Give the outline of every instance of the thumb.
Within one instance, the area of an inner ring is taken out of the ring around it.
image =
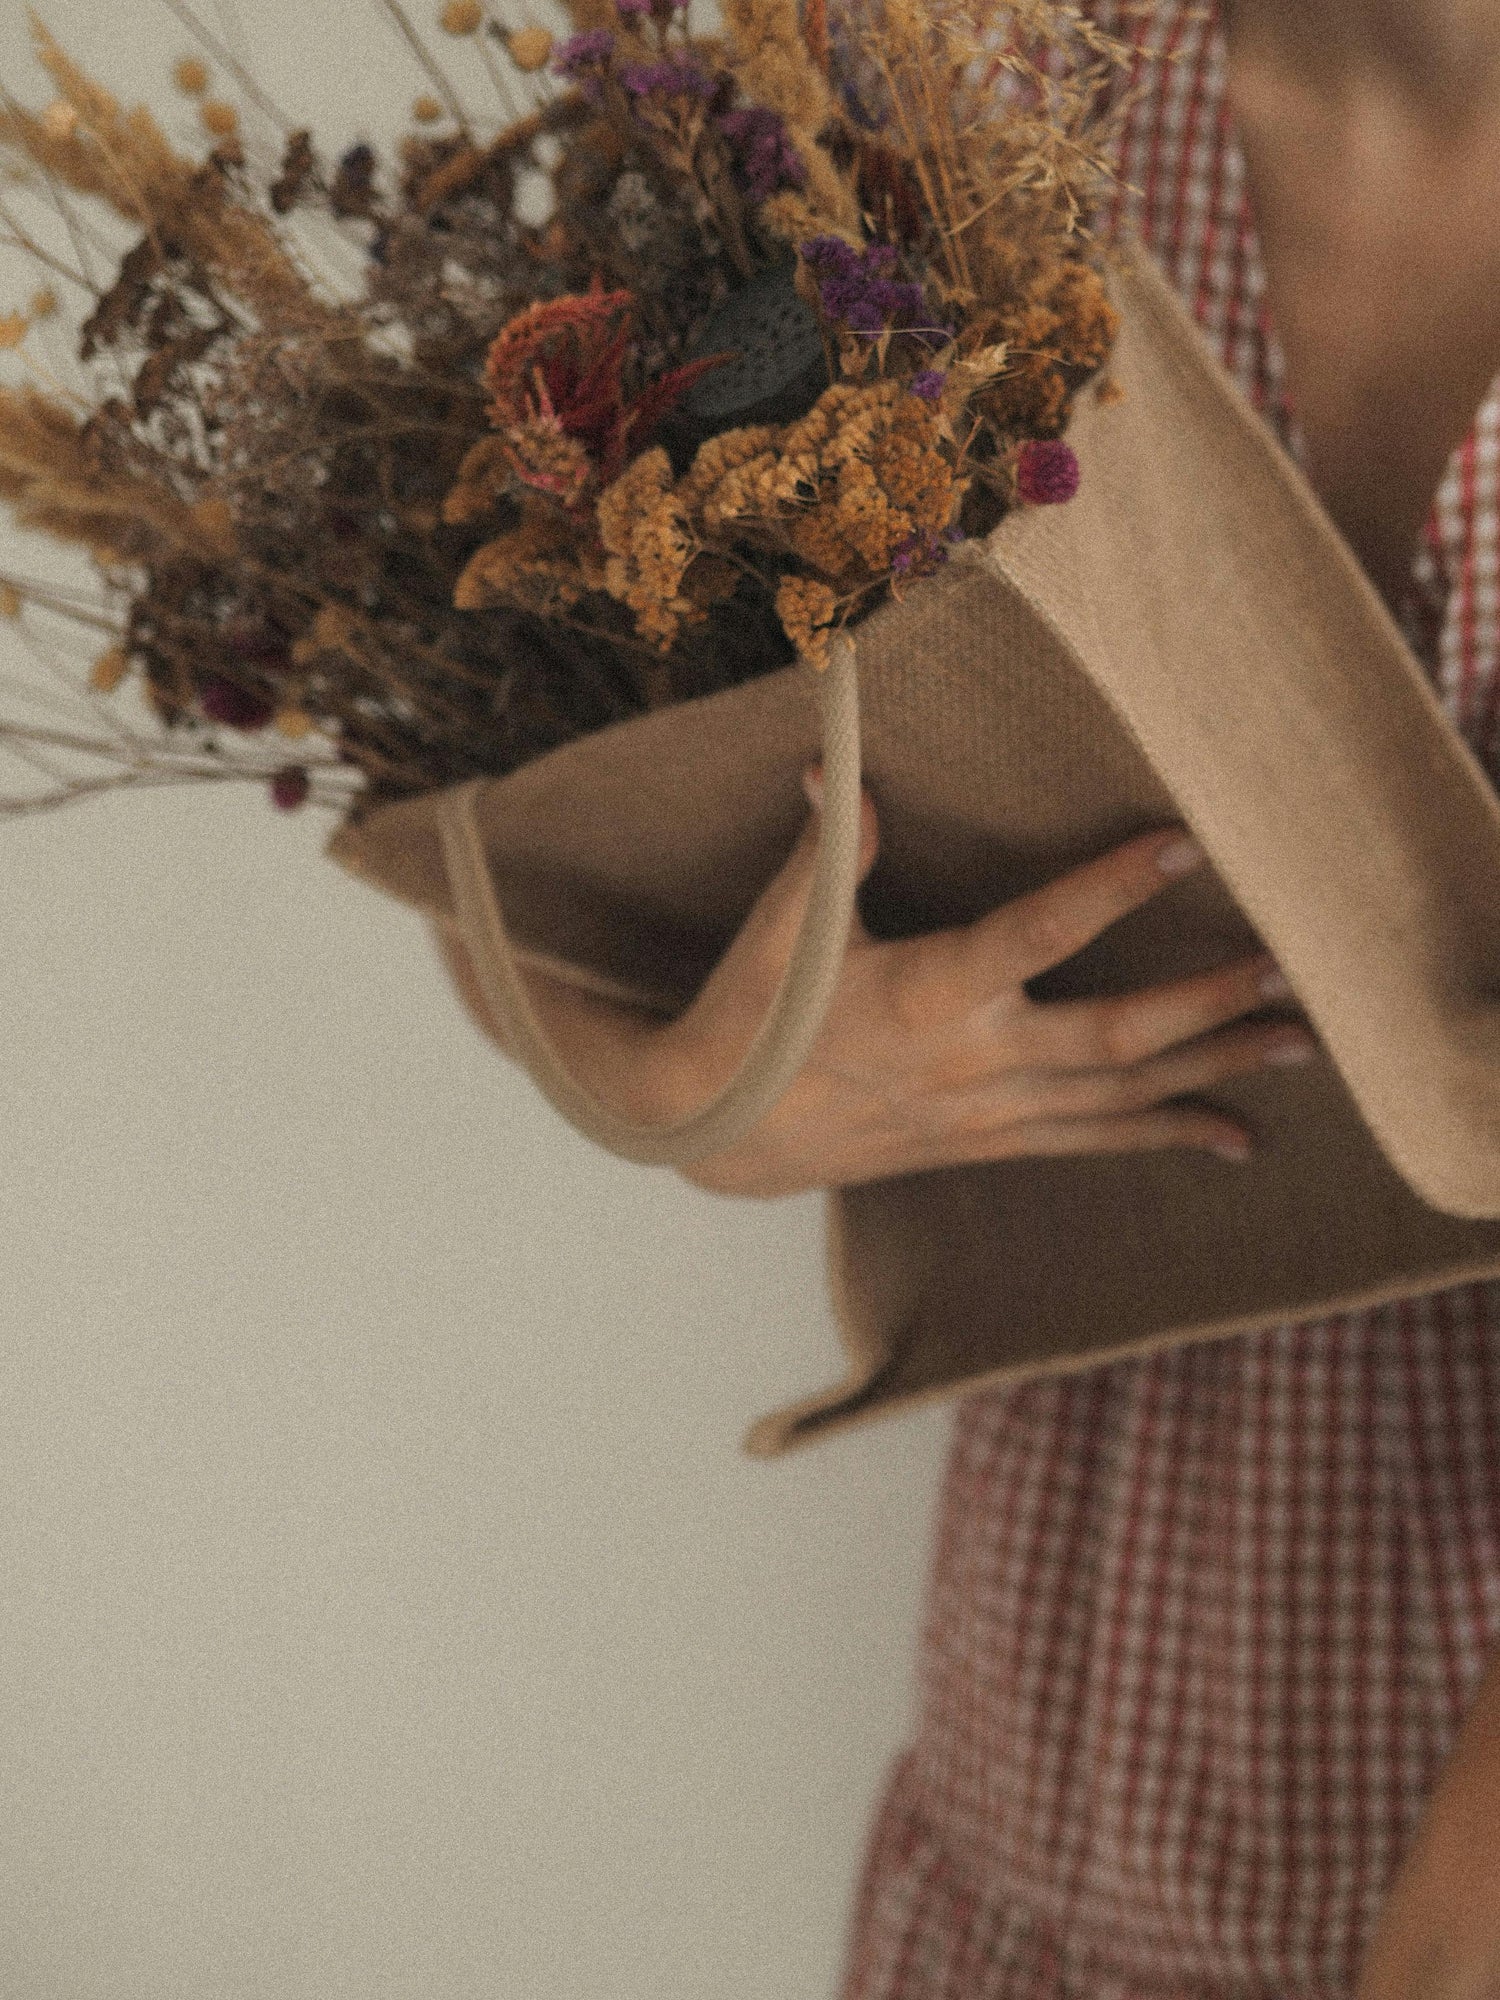
[[[787,860],[763,890],[741,928],[690,1007],[688,1017],[713,1048],[724,1035],[738,1048],[747,1020],[758,1020],[783,976],[804,921],[813,881],[822,829],[820,766],[804,774],[804,786],[815,806]],[[880,840],[874,803],[861,788],[861,845],[858,878],[862,883],[876,857]],[[856,907],[852,915],[850,943],[872,941]]]
[[[867,790],[861,786],[861,829],[858,880],[863,883],[879,852],[879,834],[878,819],[873,802]],[[814,809],[813,817],[805,828],[803,838],[810,842],[815,854],[821,827],[821,816],[823,804],[823,766],[816,762],[804,771],[802,780],[804,789]]]
[[[803,786],[813,808],[787,861],[762,894],[755,911],[757,942],[780,964],[789,957],[804,918],[814,878],[823,831],[822,764],[815,764],[803,773]],[[861,787],[861,827],[857,882],[864,882],[879,852],[879,830],[876,810],[867,790]],[[850,938],[868,938],[856,906]]]
[[[766,884],[711,984],[729,984],[748,977],[757,997],[760,985],[772,991],[788,962],[804,920],[814,878],[823,827],[821,765],[815,765],[803,774],[803,785],[813,807],[799,837],[779,871]],[[861,843],[857,879],[863,883],[878,853],[879,831],[873,800],[861,789]],[[857,907],[852,919],[851,940],[869,940]]]

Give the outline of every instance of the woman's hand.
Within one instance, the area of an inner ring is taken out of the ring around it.
[[[1142,836],[965,925],[901,941],[877,942],[855,914],[843,975],[822,1034],[793,1084],[761,1124],[734,1148],[682,1170],[692,1183],[716,1193],[771,1197],[963,1163],[1036,1155],[1193,1146],[1245,1156],[1251,1143],[1239,1121],[1211,1109],[1167,1103],[1296,1050],[1314,1053],[1318,1044],[1306,1027],[1285,1021],[1229,1025],[1287,991],[1264,983],[1277,969],[1263,953],[1223,969],[1121,997],[1047,1003],[1029,1000],[1023,984],[1064,960],[1203,857],[1171,830]],[[682,1110],[707,1101],[732,1075],[769,1005],[789,958],[811,887],[819,831],[816,812],[783,869],[765,890],[730,949],[674,1029],[673,1059]],[[879,849],[875,807],[865,792],[860,874],[863,881]]]
[[[877,942],[855,915],[841,981],[822,1032],[800,1074],[770,1113],[736,1146],[681,1170],[690,1182],[714,1193],[769,1198],[951,1165],[1024,1156],[1193,1146],[1245,1158],[1251,1141],[1238,1120],[1208,1108],[1168,1102],[1318,1044],[1296,1021],[1238,1023],[1286,990],[1264,983],[1277,969],[1263,953],[1228,967],[1121,997],[1047,1003],[1029,1000],[1023,984],[1064,960],[1203,857],[1172,830],[1144,835],[969,924],[902,941]],[[707,1103],[733,1075],[772,1002],[799,930],[815,872],[817,813],[692,1004],[668,1025],[536,973],[528,975],[549,1032],[580,1081],[623,1110],[659,1123],[684,1117]],[[449,933],[442,944],[461,993],[482,1026],[503,1045],[461,948]],[[861,881],[879,849],[875,808],[864,793]]]

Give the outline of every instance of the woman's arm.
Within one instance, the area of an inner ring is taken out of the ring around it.
[[[1498,1651],[1489,1665],[1408,1854],[1397,1875],[1361,1973],[1355,2000],[1500,2000],[1500,1655]]]

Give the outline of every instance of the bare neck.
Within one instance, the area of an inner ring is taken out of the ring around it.
[[[1500,218],[1490,192],[1500,181],[1500,0],[1219,0],[1227,37],[1227,93],[1241,138],[1272,308],[1280,332],[1313,485],[1389,603],[1407,586],[1413,544],[1437,481],[1500,364]]]

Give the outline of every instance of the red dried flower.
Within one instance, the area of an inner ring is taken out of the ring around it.
[[[591,291],[532,305],[512,320],[490,346],[484,377],[492,399],[487,413],[498,430],[515,435],[512,469],[519,481],[575,504],[583,495],[576,480],[563,492],[542,442],[547,435],[583,446],[599,485],[610,485],[681,396],[723,356],[696,361],[669,373],[628,401],[624,381],[634,300],[630,291],[605,292],[598,282]]]

